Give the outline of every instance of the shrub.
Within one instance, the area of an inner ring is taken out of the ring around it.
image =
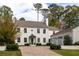
[[[65,35],[67,36],[64,36],[64,45],[72,45],[72,40],[70,36],[69,35]]]
[[[61,46],[59,45],[54,44],[50,44],[50,49],[61,49]]]
[[[0,46],[4,46],[5,44],[2,42],[0,42]]]
[[[36,46],[41,46],[41,43],[36,43]]]
[[[75,45],[79,45],[79,41],[75,42],[74,46]]]
[[[28,43],[26,43],[25,46],[30,46],[30,44]]]
[[[19,50],[19,48],[18,44],[7,44],[6,49],[6,50],[11,51]]]
[[[50,46],[51,43],[47,43],[46,46]]]
[[[57,49],[61,49],[61,46],[59,45],[58,44]]]

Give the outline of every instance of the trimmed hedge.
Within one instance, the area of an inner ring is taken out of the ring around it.
[[[60,45],[52,44],[51,43],[50,48],[51,50],[56,49],[61,49],[61,46]]]
[[[26,43],[25,46],[30,46],[30,44],[28,43]]]
[[[36,43],[36,46],[41,46],[41,43]]]
[[[72,45],[72,40],[70,36],[69,35],[65,35],[64,38],[64,45]]]
[[[79,41],[75,42],[74,46],[75,45],[79,45]]]
[[[19,48],[18,44],[7,44],[6,46],[6,50],[11,51],[19,50]]]
[[[51,44],[52,43],[47,43],[46,46],[50,46]]]

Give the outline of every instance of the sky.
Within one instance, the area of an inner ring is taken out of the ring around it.
[[[33,3],[38,3],[36,2],[37,0],[5,0],[0,0],[0,6],[5,5],[9,6],[12,10],[15,17],[18,19],[22,17],[24,17],[26,20],[37,21],[37,14],[33,5]],[[39,2],[41,3],[43,7],[41,8],[48,8],[48,6],[52,3],[49,3],[53,0],[38,0]],[[64,6],[69,5],[78,5],[79,7],[79,3],[58,3],[56,4]],[[43,17],[40,11],[39,18],[40,22],[43,18]]]

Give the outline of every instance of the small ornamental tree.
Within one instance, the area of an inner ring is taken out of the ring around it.
[[[64,45],[71,45],[72,44],[72,40],[70,36],[69,35],[65,35],[67,36],[64,36]]]
[[[12,18],[13,14],[12,10],[8,7],[6,6],[2,6],[0,9],[0,14],[1,12],[0,17],[0,43],[1,45],[6,44],[15,44],[15,39],[17,32],[16,31],[16,27],[14,23],[13,24],[13,19]]]

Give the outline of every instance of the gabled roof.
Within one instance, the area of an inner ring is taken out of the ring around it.
[[[68,32],[70,32],[72,31],[72,28],[68,28],[70,29],[65,29],[58,32],[50,36],[60,35]]]
[[[48,25],[47,27],[46,23],[38,21],[28,21],[18,20],[14,23],[19,27],[23,27],[36,28],[48,28]]]

